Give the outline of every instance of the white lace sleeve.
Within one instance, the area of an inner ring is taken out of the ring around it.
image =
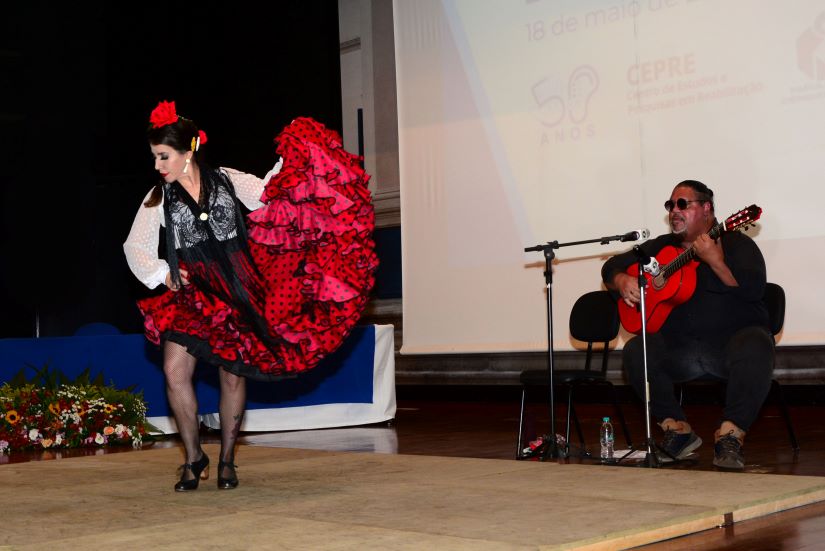
[[[163,224],[163,211],[162,202],[154,207],[146,207],[143,203],[139,208],[128,236],[123,246],[128,265],[136,277],[148,287],[153,289],[165,281],[169,268],[165,260],[158,258],[159,227]],[[145,197],[144,202],[149,198],[150,193]]]
[[[250,210],[255,210],[264,205],[260,200],[266,183],[275,175],[279,173],[283,163],[282,159],[281,158],[263,179],[261,179],[253,175],[241,172],[232,168],[220,167],[229,177],[235,189],[236,194],[239,200]]]

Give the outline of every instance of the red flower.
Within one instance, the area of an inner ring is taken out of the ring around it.
[[[200,145],[204,145],[207,141],[207,136],[205,132],[201,130],[199,130]]]
[[[166,125],[174,123],[178,121],[178,115],[176,114],[175,103],[173,102],[169,102],[161,101],[152,112],[150,116],[150,123],[153,128],[159,128]]]

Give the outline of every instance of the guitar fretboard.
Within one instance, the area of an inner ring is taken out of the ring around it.
[[[662,273],[665,279],[669,278],[681,269],[687,264],[695,258],[695,251],[692,245],[680,254],[664,267]],[[725,226],[724,221],[714,226],[708,233],[709,237],[715,240],[720,236]]]

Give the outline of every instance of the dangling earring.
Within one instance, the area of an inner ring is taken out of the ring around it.
[[[187,158],[185,162],[186,163],[184,169],[183,168],[183,173],[186,174],[191,160],[190,158]]]

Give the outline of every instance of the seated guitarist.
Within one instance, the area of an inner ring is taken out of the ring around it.
[[[743,444],[744,438],[770,389],[774,360],[774,340],[769,328],[768,313],[762,301],[766,280],[766,270],[763,257],[755,242],[741,232],[727,232],[715,241],[707,234],[715,224],[713,192],[700,181],[687,180],[677,184],[666,204],[671,232],[646,242],[640,247],[645,254],[654,256],[667,246],[674,246],[681,250],[693,247],[696,259],[681,269],[696,269],[696,289],[687,301],[672,310],[659,331],[647,335],[651,412],[665,433],[658,454],[661,458],[683,459],[700,446],[702,441],[692,429],[674,393],[674,384],[710,375],[728,380],[727,395],[720,426],[715,433],[714,466],[729,469],[744,469]],[[638,278],[628,274],[627,269],[638,262],[637,253],[631,251],[609,258],[601,270],[604,284],[631,307],[641,302]],[[636,336],[624,346],[623,359],[629,379],[638,395],[644,399],[644,372],[642,340]],[[650,310],[650,290],[645,300]]]

